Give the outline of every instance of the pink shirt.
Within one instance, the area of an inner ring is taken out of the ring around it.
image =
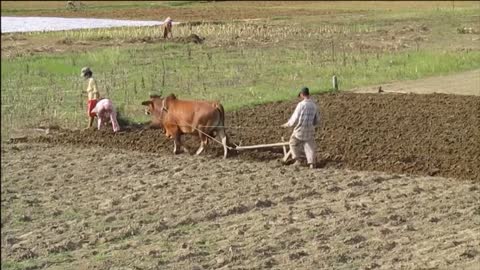
[[[102,99],[97,102],[95,108],[91,111],[96,114],[98,118],[97,123],[97,127],[99,131],[103,123],[106,123],[110,118],[114,132],[116,132],[120,130],[120,129],[116,116],[116,111],[111,100],[109,99]]]

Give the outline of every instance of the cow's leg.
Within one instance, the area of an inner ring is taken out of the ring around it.
[[[177,134],[176,134],[174,138],[174,154],[179,154],[183,151],[180,151],[185,148],[182,146],[181,139],[181,135]]]
[[[227,137],[224,129],[220,129],[217,133],[218,137],[222,139],[221,140],[224,150],[224,157],[222,158],[226,159],[227,157],[228,152],[227,141]]]
[[[183,152],[190,153],[186,146],[183,145],[183,140],[182,142],[184,134],[181,134],[179,137],[180,144],[181,148],[181,152]]]
[[[208,140],[208,137],[203,134],[200,132],[199,131],[200,145],[200,146],[196,152],[196,155],[200,155],[204,150]]]

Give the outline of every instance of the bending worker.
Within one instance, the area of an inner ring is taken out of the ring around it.
[[[94,119],[96,115],[92,111],[95,107],[100,96],[95,79],[93,78],[93,74],[90,68],[89,67],[85,67],[81,69],[81,74],[87,81],[88,79],[88,85],[86,90],[88,98],[87,103],[87,112],[89,119],[89,123],[87,129],[92,127],[93,125]]]
[[[105,99],[100,99],[97,103],[95,107],[92,111],[98,118],[97,121],[97,129],[100,130],[103,124],[107,124],[110,119],[114,133],[120,131],[120,127],[117,120],[117,114],[114,106],[111,100],[109,99],[103,98]]]
[[[319,125],[320,121],[320,115],[316,104],[310,97],[309,90],[307,87],[303,87],[298,95],[303,100],[298,103],[294,112],[287,123],[283,124],[282,127],[295,127],[289,141],[291,151],[295,160],[295,165],[302,165],[302,159],[305,157],[310,168],[315,168],[316,161],[315,152],[316,154],[315,133],[315,127]]]

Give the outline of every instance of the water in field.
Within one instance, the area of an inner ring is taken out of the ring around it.
[[[25,17],[1,16],[1,33],[22,32],[51,31],[56,31],[78,29],[101,28],[128,26],[151,26],[164,24],[162,21],[147,21],[104,19],[80,18],[43,17]]]

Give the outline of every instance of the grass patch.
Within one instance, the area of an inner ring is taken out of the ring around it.
[[[1,262],[1,269],[6,270],[15,270],[34,269],[41,268],[42,266],[35,260],[27,260],[19,262],[15,261],[6,260]]]
[[[108,260],[106,259],[111,259],[113,257],[112,254],[105,251],[101,252],[100,252],[93,256],[92,258],[94,261],[101,262]]]
[[[198,1],[167,1],[164,5],[172,7],[179,7],[190,6],[194,5],[198,3]]]
[[[1,262],[1,269],[8,270],[16,270],[35,269],[39,269],[43,268],[48,265],[50,269],[55,269],[55,265],[63,265],[71,262],[75,259],[70,252],[59,252],[61,253],[52,254],[45,257],[40,257],[33,259],[29,259],[21,261],[17,261],[7,260]]]
[[[139,104],[152,93],[168,94],[175,93],[181,98],[218,100],[222,102],[227,110],[235,110],[241,107],[294,98],[297,89],[306,84],[315,93],[331,90],[331,78],[334,74],[339,78],[341,90],[373,84],[418,78],[480,68],[480,51],[467,52],[413,51],[385,54],[360,54],[351,52],[332,60],[332,54],[285,48],[226,50],[186,44],[160,44],[127,49],[110,48],[84,54],[72,54],[57,56],[26,57],[9,60],[2,59],[2,132],[6,128],[13,128],[18,124],[34,124],[40,121],[52,121],[68,126],[83,125],[86,120],[85,115],[86,96],[82,94],[87,84],[78,74],[83,65],[92,67],[102,95],[113,100],[128,121],[144,121],[149,120],[143,114],[143,107]]]

